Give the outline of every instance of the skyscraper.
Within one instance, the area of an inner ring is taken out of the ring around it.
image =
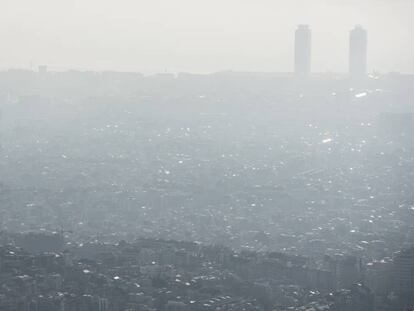
[[[367,34],[366,30],[361,27],[363,26],[357,25],[350,33],[349,61],[349,70],[350,76],[356,78],[365,76],[367,72]]]
[[[294,67],[295,75],[300,76],[306,76],[310,74],[311,68],[311,31],[308,25],[299,25],[295,33],[295,58]]]

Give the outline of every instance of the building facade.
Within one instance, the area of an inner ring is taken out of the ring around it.
[[[364,77],[367,73],[367,31],[358,25],[350,32],[349,57],[349,72],[351,77],[358,78]]]
[[[306,76],[310,74],[311,70],[311,31],[308,25],[299,25],[295,33],[295,51],[294,70],[296,76]]]

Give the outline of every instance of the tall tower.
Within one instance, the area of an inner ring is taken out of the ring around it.
[[[351,77],[358,78],[364,77],[367,73],[367,31],[358,24],[350,33],[349,59],[349,72]]]
[[[296,76],[309,76],[311,69],[311,31],[308,25],[299,25],[295,33],[295,51],[294,70]]]

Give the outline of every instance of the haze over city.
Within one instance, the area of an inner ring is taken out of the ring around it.
[[[369,32],[368,71],[414,73],[412,30],[413,26],[414,2],[409,0],[292,0],[229,0],[221,1],[181,0],[169,1],[165,0],[143,1],[123,0],[115,2],[108,0],[37,0],[1,0],[2,8],[0,15],[0,37],[2,44],[2,52],[0,56],[0,68],[33,68],[46,63],[51,70],[97,70],[134,71],[146,74],[160,72],[181,72],[208,73],[227,70],[242,71],[288,72],[292,70],[293,34],[297,24],[309,24],[313,32],[312,56],[314,72],[347,72],[348,33],[356,24],[362,24]]]
[[[0,0],[0,293],[0,311],[413,311],[414,307],[414,45],[412,38],[414,0],[84,0]]]

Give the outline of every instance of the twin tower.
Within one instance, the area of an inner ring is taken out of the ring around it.
[[[363,78],[367,73],[367,32],[361,26],[357,26],[350,32],[349,55],[349,73],[352,78]],[[311,70],[311,31],[308,25],[299,25],[295,34],[295,50],[294,71],[297,76],[306,76],[310,74]]]

